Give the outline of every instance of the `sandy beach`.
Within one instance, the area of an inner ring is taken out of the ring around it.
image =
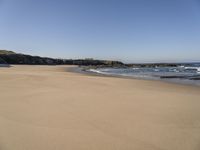
[[[156,81],[148,81],[108,77],[91,76],[66,71],[69,66],[40,66],[16,65],[9,68],[0,67],[0,150],[200,150],[200,87],[173,84]]]

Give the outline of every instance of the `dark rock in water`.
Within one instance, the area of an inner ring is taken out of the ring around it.
[[[188,76],[180,76],[176,75],[178,76],[174,75],[176,76],[160,76],[161,79],[182,79],[195,80],[200,80],[200,75]]]
[[[175,78],[173,79],[177,78],[181,79],[188,78],[184,76],[160,76],[161,79],[171,79]]]
[[[197,76],[193,76],[188,79],[192,80],[200,80],[200,75],[195,75]]]
[[[198,78],[193,78],[189,80],[200,80],[200,77],[196,77]]]

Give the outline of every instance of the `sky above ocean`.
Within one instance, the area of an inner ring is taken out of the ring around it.
[[[0,49],[4,49],[13,50],[17,52],[35,55],[47,56],[57,58],[85,58],[108,59],[115,59],[127,62],[172,62],[195,61],[200,61],[200,0],[0,0]]]

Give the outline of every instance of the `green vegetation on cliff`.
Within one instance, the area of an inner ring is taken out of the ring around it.
[[[10,54],[15,54],[15,52],[11,51],[4,50],[0,50],[0,55],[3,54],[9,55]]]

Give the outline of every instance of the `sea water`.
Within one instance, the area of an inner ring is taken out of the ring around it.
[[[144,67],[116,68],[106,68],[90,69],[87,71],[98,73],[98,74],[111,75],[120,76],[137,78],[141,79],[160,80],[166,81],[179,83],[196,85],[200,86],[200,63],[190,63],[188,64],[183,65],[179,65],[176,67]]]

